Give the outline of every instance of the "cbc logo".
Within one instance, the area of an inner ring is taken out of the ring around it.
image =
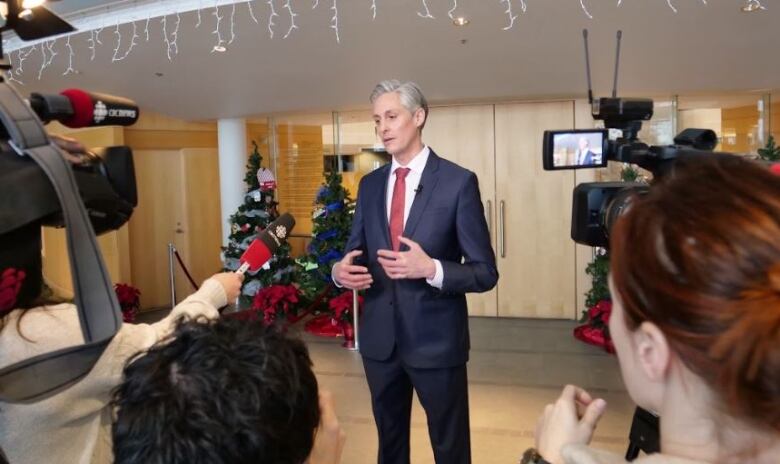
[[[94,122],[99,123],[104,120],[107,115],[108,115],[108,111],[106,106],[103,102],[98,100],[95,104],[93,112]]]

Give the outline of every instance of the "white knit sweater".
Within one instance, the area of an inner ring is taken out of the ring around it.
[[[136,353],[149,347],[170,333],[177,318],[183,315],[218,318],[217,308],[226,305],[226,294],[221,284],[213,279],[207,279],[198,291],[176,306],[166,318],[154,324],[123,324],[89,374],[69,388],[47,399],[31,404],[10,404],[0,402],[0,446],[5,452],[11,464],[63,463],[70,464],[109,463],[113,460],[110,441],[111,411],[109,405],[111,390],[119,384],[126,361]],[[14,310],[8,317],[0,335],[0,368],[39,354],[84,343],[76,308],[73,304],[61,304],[55,306],[32,308],[21,318],[20,333],[17,329],[17,320],[22,311]]]

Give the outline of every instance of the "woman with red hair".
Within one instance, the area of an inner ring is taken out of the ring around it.
[[[611,235],[611,290],[614,307],[609,325],[626,388],[637,405],[660,415],[660,453],[635,460],[639,463],[731,463],[780,464],[780,177],[759,163],[735,156],[714,154],[703,158],[677,160],[673,170],[662,178],[618,220]],[[586,464],[624,462],[622,457],[588,447],[597,423],[607,405],[576,386],[567,386],[558,401],[547,406],[538,423],[536,441],[538,456],[553,464]]]

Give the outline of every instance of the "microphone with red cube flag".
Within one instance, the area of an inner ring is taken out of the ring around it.
[[[239,260],[241,264],[236,273],[244,274],[248,270],[254,273],[261,268],[265,263],[269,261],[278,248],[284,243],[295,225],[295,219],[291,214],[285,213],[275,220],[252,241]]]

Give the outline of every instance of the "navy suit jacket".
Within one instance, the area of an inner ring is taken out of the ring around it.
[[[391,249],[386,203],[390,163],[363,177],[360,183],[356,209],[346,251],[360,249],[364,253],[356,263],[366,265],[373,278],[373,283],[365,293],[365,304],[359,328],[361,353],[364,357],[380,361],[388,359],[396,347],[403,362],[415,368],[440,368],[461,365],[468,361],[469,339],[466,292],[486,292],[496,285],[498,273],[475,174],[438,156],[431,150],[402,235],[417,242],[430,257],[441,261],[444,277],[441,291],[430,285],[423,279],[391,280],[377,261],[377,249]],[[402,244],[401,252],[409,248]]]

